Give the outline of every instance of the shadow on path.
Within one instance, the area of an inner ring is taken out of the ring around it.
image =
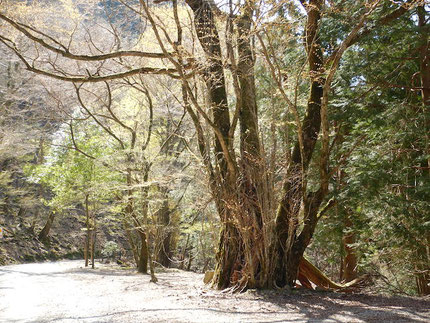
[[[329,292],[295,291],[289,294],[279,291],[256,291],[255,294],[259,296],[258,300],[276,305],[282,308],[296,308],[296,310],[305,315],[308,320],[317,322],[329,319],[334,322],[344,322],[344,319],[338,321],[334,318],[336,314],[350,317],[352,321],[357,320],[368,322],[430,322],[430,300],[408,297],[397,296],[389,297],[361,294],[348,294]],[[282,322],[280,321],[266,321],[269,322]]]

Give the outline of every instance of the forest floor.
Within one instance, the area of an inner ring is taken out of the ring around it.
[[[430,322],[430,300],[408,297],[388,297],[360,294],[345,294],[299,290],[295,291],[260,291],[250,290],[241,294],[234,294],[213,290],[203,284],[203,275],[171,269],[157,273],[158,283],[149,283],[150,277],[137,274],[134,270],[127,270],[114,265],[96,264],[96,269],[83,268],[83,261],[60,261],[56,262],[38,263],[6,266],[0,267],[0,322],[178,322],[382,322]]]

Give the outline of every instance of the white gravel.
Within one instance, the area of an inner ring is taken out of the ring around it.
[[[400,297],[391,298],[367,295],[350,295],[304,291],[289,293],[282,291],[250,291],[237,295],[211,290],[202,284],[203,275],[176,270],[168,270],[157,275],[159,282],[155,284],[149,282],[149,276],[138,274],[130,270],[124,270],[117,267],[97,264],[97,269],[83,268],[83,261],[62,261],[56,262],[17,265],[0,267],[0,322],[168,322],[430,322],[430,301],[416,298]]]

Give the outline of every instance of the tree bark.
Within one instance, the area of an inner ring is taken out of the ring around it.
[[[95,229],[91,230],[91,264],[92,269],[96,268],[95,267],[95,255],[96,237],[96,229],[94,228]]]
[[[170,247],[171,241],[170,220],[170,211],[169,207],[167,194],[164,194],[164,198],[162,207],[158,212],[158,218],[160,226],[160,232],[159,236],[161,240],[160,243],[160,247],[158,251],[157,260],[162,266],[166,267],[170,267],[171,263],[171,252]]]
[[[123,219],[122,224],[123,222],[123,228],[126,234],[127,240],[129,244],[132,251],[134,262],[135,260],[135,262],[137,268],[139,261],[139,256],[138,249],[134,240],[134,238],[131,233],[131,229],[126,219]]]
[[[323,93],[324,78],[322,77],[323,67],[323,56],[318,31],[318,27],[321,17],[320,11],[322,6],[322,0],[311,0],[307,6],[308,15],[305,32],[305,45],[308,56],[309,75],[311,83],[306,115],[303,121],[303,128],[302,139],[303,147],[300,147],[299,141],[295,144],[283,188],[283,197],[278,208],[276,219],[276,228],[277,240],[275,246],[276,256],[278,260],[275,269],[275,277],[276,285],[280,287],[287,285],[293,288],[297,276],[299,263],[305,249],[309,243],[316,225],[318,209],[325,195],[323,191],[306,194],[304,190],[307,186],[304,182],[321,126],[321,108]],[[305,215],[304,227],[299,237],[297,234],[298,224],[298,214],[304,201]]]
[[[344,235],[342,240],[343,248],[345,252],[345,255],[342,262],[342,278],[341,276],[342,281],[349,282],[357,278],[357,264],[358,262],[355,250],[351,245],[356,242],[356,237],[354,232],[350,232],[350,229],[352,229],[353,224],[348,215],[346,215],[347,217],[345,220],[344,228],[347,232]]]
[[[135,213],[134,204],[134,193],[131,170],[127,171],[126,179],[128,188],[127,191],[127,203],[125,208],[125,212],[128,217],[133,221],[135,227],[135,231],[140,241],[140,249],[137,266],[138,272],[142,273],[147,274],[148,270],[148,261],[149,251],[147,241],[147,235],[145,231],[144,226]],[[143,209],[143,213],[147,212],[147,205],[148,201],[146,200],[147,196],[147,187],[143,194],[144,204]],[[146,183],[148,174],[146,172],[144,179]],[[146,216],[144,213],[144,217]]]
[[[146,234],[143,232],[141,232],[139,230],[140,245],[141,243],[140,250],[138,268],[138,272],[142,273],[147,274],[148,270],[148,247],[147,243]]]
[[[425,120],[425,133],[427,137],[427,146],[422,153],[429,153],[430,149],[429,144],[430,140],[429,136],[430,128],[430,119],[429,115],[430,109],[430,42],[428,34],[429,29],[427,13],[424,5],[417,6],[418,21],[418,25],[421,38],[420,63],[421,93],[423,104],[423,112],[427,117]],[[430,295],[430,258],[429,245],[425,248],[419,248],[417,251],[419,263],[415,265],[417,270],[416,279],[417,290],[419,295]],[[427,169],[425,176],[430,181],[430,158],[426,158],[428,159],[422,163],[423,169]],[[427,237],[424,238],[430,243],[430,233],[427,233]]]
[[[48,241],[48,237],[54,220],[55,219],[55,215],[52,211],[49,215],[44,227],[43,228],[39,234],[38,237],[40,241],[44,241],[44,242]]]
[[[426,11],[424,5],[422,5],[417,8],[418,17],[419,21],[418,20],[419,31],[421,35],[420,66],[421,90],[423,105],[427,110],[430,106],[430,43],[428,34],[429,32],[428,25],[426,21]]]
[[[201,0],[186,0],[186,2],[194,12],[194,25],[199,41],[205,52],[208,62],[208,67],[204,69],[204,76],[208,91],[213,117],[214,124],[220,131],[223,139],[228,148],[230,144],[229,132],[231,127],[224,73],[219,36],[215,21],[215,16],[208,2]],[[220,138],[215,137],[215,153],[220,169],[221,174],[225,180],[227,172],[226,156],[224,154]]]
[[[188,247],[190,235],[188,232],[186,242],[182,249],[180,261],[179,269],[184,269],[185,265],[185,259]]]
[[[89,206],[89,196],[87,193],[85,196],[85,207],[86,223],[85,221],[86,233],[84,249],[84,253],[85,267],[88,267],[89,259],[90,238],[91,233],[90,226]]]
[[[221,221],[222,225],[219,248],[216,256],[217,260],[213,282],[216,287],[220,289],[230,286],[230,277],[236,262],[242,257],[238,253],[240,249],[235,247],[231,241],[236,243],[241,240],[238,230],[234,229],[231,223],[233,220],[233,214],[228,204],[231,203],[231,192],[234,192],[234,188],[236,184],[235,174],[228,168],[226,152],[224,147],[231,150],[231,144],[229,135],[231,126],[229,113],[222,55],[219,35],[215,21],[215,16],[209,3],[202,0],[185,0],[194,13],[194,26],[200,43],[206,55],[207,62],[207,66],[204,70],[204,77],[208,91],[214,125],[221,134],[221,138],[215,135],[215,156],[216,166],[213,173],[218,176],[215,183],[211,186]],[[212,173],[212,166],[208,165],[208,172]],[[200,151],[205,154],[205,149],[201,146]],[[203,159],[208,157],[202,154]],[[204,145],[203,141],[200,145]]]
[[[283,190],[283,197],[277,212],[275,232],[276,242],[274,248],[268,245],[269,238],[264,230],[265,212],[271,212],[265,204],[270,194],[265,176],[265,167],[261,152],[258,128],[258,111],[257,111],[251,26],[253,13],[252,3],[245,4],[239,17],[235,19],[236,26],[238,61],[237,67],[239,107],[241,162],[237,174],[232,174],[226,163],[225,151],[219,141],[223,139],[230,149],[230,140],[229,135],[230,126],[219,37],[212,10],[209,4],[201,0],[186,0],[194,13],[194,24],[200,42],[207,57],[207,67],[205,77],[213,110],[213,122],[222,134],[222,138],[217,138],[215,149],[217,165],[215,169],[220,176],[218,184],[213,186],[222,225],[213,282],[217,288],[225,288],[230,286],[249,287],[273,287],[273,279],[280,288],[286,285],[294,286],[300,260],[306,247],[309,243],[316,225],[318,209],[325,195],[323,190],[303,195],[307,183],[303,183],[321,126],[321,108],[324,80],[321,75],[323,70],[322,53],[317,31],[321,15],[322,0],[311,0],[309,4],[305,46],[308,53],[311,84],[307,113],[303,122],[302,147],[297,143],[293,151],[292,158]],[[305,214],[304,229],[297,235],[298,215],[302,202],[304,202]],[[275,258],[275,266],[270,264]]]

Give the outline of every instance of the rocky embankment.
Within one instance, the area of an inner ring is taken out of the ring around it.
[[[36,234],[30,228],[23,226],[10,227],[6,226],[3,229],[3,236],[0,240],[0,265],[14,264],[19,263],[61,259],[76,259],[82,257],[82,250],[79,246],[80,237],[67,236],[63,236],[61,240],[59,239],[58,234],[53,233],[49,240],[50,241],[43,242],[39,241]]]

